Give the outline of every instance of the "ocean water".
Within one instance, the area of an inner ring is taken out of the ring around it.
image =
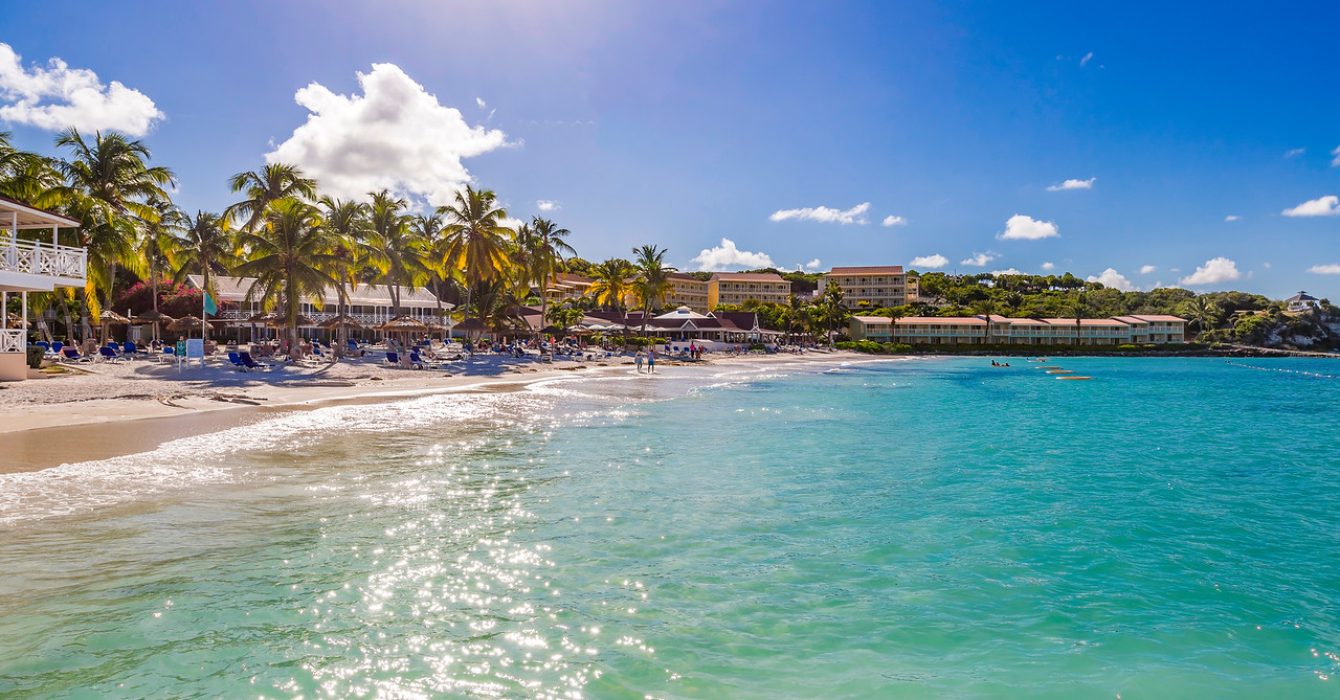
[[[998,370],[979,358],[757,368],[667,368],[658,378],[554,382],[511,393],[437,396],[284,415],[222,433],[177,441],[147,454],[0,478],[0,698],[351,698],[498,697],[894,698],[907,697],[1335,698],[1340,689],[1340,363],[1317,360],[1075,359],[1054,361],[1094,380],[1061,381],[1019,358]]]

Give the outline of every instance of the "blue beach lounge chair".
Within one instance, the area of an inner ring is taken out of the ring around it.
[[[269,365],[257,362],[248,351],[243,351],[238,353],[240,362],[248,369],[269,369]]]

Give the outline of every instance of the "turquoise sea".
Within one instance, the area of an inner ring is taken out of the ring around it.
[[[1336,698],[1340,685],[1340,363],[1321,360],[1067,359],[1054,361],[1095,379],[1062,382],[1019,358],[998,370],[983,359],[918,360],[822,366],[668,368],[656,379],[624,375],[621,381],[558,381],[508,393],[432,396],[282,415],[218,434],[178,440],[152,453],[0,478],[0,698],[421,698],[425,697],[760,698],[1042,697],[1047,698]]]

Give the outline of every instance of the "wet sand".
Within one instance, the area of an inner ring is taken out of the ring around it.
[[[97,460],[149,451],[168,441],[256,422],[282,413],[336,405],[374,404],[398,398],[465,391],[507,392],[520,390],[532,383],[564,378],[621,375],[633,372],[631,361],[598,365],[537,365],[498,375],[447,375],[429,370],[394,379],[348,386],[341,385],[303,386],[288,382],[250,387],[247,398],[256,405],[222,402],[195,395],[166,401],[141,398],[120,398],[50,403],[36,406],[0,405],[0,473],[34,471],[71,463]],[[847,353],[818,353],[803,355],[750,356],[713,359],[707,366],[758,365],[791,362],[844,362],[863,357]],[[661,362],[659,374],[672,374],[677,364]]]

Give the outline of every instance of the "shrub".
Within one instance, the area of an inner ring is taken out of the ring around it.
[[[44,351],[41,347],[33,345],[28,345],[26,351],[26,359],[28,367],[32,369],[40,369],[44,355]]]

